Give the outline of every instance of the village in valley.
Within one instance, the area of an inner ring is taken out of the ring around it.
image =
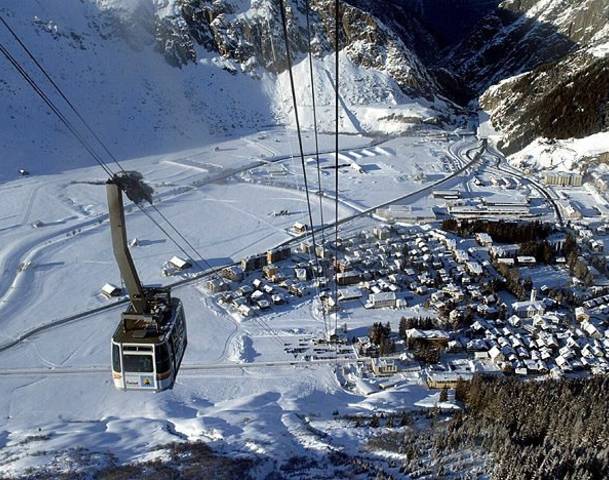
[[[284,246],[242,259],[238,265],[226,267],[204,284],[203,291],[239,322],[263,320],[272,326],[274,314],[308,305],[319,326],[301,333],[296,342],[284,344],[286,354],[298,361],[336,360],[337,364],[353,363],[358,380],[371,392],[406,382],[419,381],[434,389],[450,389],[476,375],[514,375],[524,378],[547,375],[553,378],[609,372],[609,330],[604,319],[609,308],[609,286],[600,281],[602,274],[595,266],[604,255],[585,227],[567,229],[539,221],[445,219],[436,225],[388,225],[371,228],[313,247],[309,238],[295,247]],[[296,234],[306,234],[307,225],[295,224]],[[338,290],[333,292],[335,278]]]

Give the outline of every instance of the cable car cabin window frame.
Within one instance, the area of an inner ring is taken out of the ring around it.
[[[170,335],[171,344],[175,368],[177,370],[181,363],[186,346],[187,341],[186,336],[184,312],[181,306],[178,312],[177,312],[174,326]]]
[[[155,360],[154,355],[150,354],[139,354],[127,353],[123,352],[122,359],[123,373],[146,373],[148,374],[155,373]],[[127,368],[133,357],[137,357],[142,360],[145,359],[149,359],[150,365],[150,369],[148,370],[141,369],[135,370],[131,370]],[[127,357],[130,360],[126,361]]]
[[[122,372],[121,351],[120,345],[116,343],[112,343],[112,368],[113,372],[120,373]]]
[[[129,345],[128,345],[123,345],[123,351],[134,352],[152,352],[153,350],[152,346]]]
[[[154,358],[155,368],[156,374],[163,374],[172,371],[172,356],[170,351],[170,347],[167,341],[154,345]],[[164,354],[164,358],[162,357],[163,353],[162,350],[165,350]]]

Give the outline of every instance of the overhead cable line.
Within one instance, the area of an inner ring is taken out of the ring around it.
[[[307,33],[309,69],[311,88],[312,107],[314,132],[315,150],[317,175],[319,203],[322,241],[322,248],[325,243],[324,219],[322,191],[323,192],[321,176],[319,149],[318,134],[316,107],[316,102],[315,87],[313,71],[313,58],[312,51],[310,19],[309,20],[310,8],[310,0],[305,0],[305,13]]]
[[[339,201],[339,46],[340,35],[339,30],[339,22],[340,18],[339,13],[340,0],[335,0],[335,274],[334,297],[336,308],[338,308],[338,245],[339,215],[338,211]],[[338,322],[338,310],[335,315],[335,329],[337,328]]]
[[[307,32],[308,54],[309,69],[311,89],[312,108],[315,149],[316,167],[318,188],[320,219],[321,235],[321,244],[322,252],[325,252],[325,237],[323,201],[323,189],[321,179],[321,172],[319,150],[318,132],[316,106],[315,84],[314,80],[313,67],[312,42],[310,19],[310,0],[305,0],[305,15]],[[328,329],[326,315],[326,311],[321,301],[320,290],[318,286],[318,297],[320,301],[320,305],[326,337],[328,337]]]
[[[89,132],[102,147],[118,167],[120,170],[125,171],[115,156],[109,150],[104,143],[87,122],[72,103],[63,92],[46,70],[40,63],[29,49],[2,16],[0,14],[0,21],[7,29],[30,58],[51,84]]]
[[[105,152],[121,171],[126,172],[116,157],[88,123],[75,106],[68,98],[63,91],[20,38],[0,14],[0,21],[7,29],[50,83],[82,123],[86,129],[99,144]],[[205,264],[207,268],[212,269],[212,267],[198,251],[161,211],[154,204],[151,207]],[[9,59],[19,71],[27,76],[27,80],[37,93],[42,94],[44,102],[61,118],[63,115],[29,75],[20,65],[17,68],[18,62],[11,56],[12,60]],[[111,178],[114,174],[104,161],[90,152],[88,147],[83,144]],[[172,242],[178,246],[176,242],[170,235],[153,220],[149,213],[143,210],[141,206],[136,203],[142,212],[151,219]],[[182,248],[178,247],[180,251],[201,268],[201,264],[195,259]],[[80,135],[75,133],[68,125],[69,121],[62,121],[70,130],[76,136],[80,139]],[[7,51],[4,56],[11,55]]]
[[[54,88],[82,123],[86,129],[100,145],[105,152],[121,171],[125,171],[115,155],[111,151],[85,119],[74,105],[64,93],[57,83],[53,79],[50,75],[16,33],[0,14],[0,21],[7,29]],[[197,250],[185,237],[155,205],[152,205],[152,209],[160,215],[163,219],[201,260],[206,264],[207,268],[212,268],[211,266]],[[111,171],[104,162],[103,167],[110,176]],[[190,255],[182,251],[186,256],[196,262]]]
[[[300,125],[294,79],[293,75],[291,55],[287,24],[287,19],[284,0],[279,0],[281,15],[288,68],[293,105],[294,110],[298,141],[305,188],[308,212],[314,253],[317,260],[316,244],[315,231],[311,207],[308,184],[303,145],[302,136]]]
[[[273,60],[274,64],[277,64],[277,57],[276,53],[275,44],[273,40],[273,35],[269,35],[270,41]],[[326,320],[325,312],[322,305],[324,334],[327,338],[328,326]],[[288,137],[288,142],[290,150],[290,157],[292,161],[296,159],[295,158],[291,138],[292,137]],[[270,23],[267,17],[266,21],[269,32],[271,31]],[[317,279],[317,272],[313,271],[313,278],[315,282]],[[322,298],[319,295],[319,282],[317,282],[317,286],[318,298]],[[309,259],[311,262],[311,255],[309,251]],[[297,189],[299,189],[299,184],[296,184]],[[304,214],[306,217],[306,212]]]
[[[21,76],[34,90],[64,125],[69,130],[109,176],[112,176],[112,172],[103,161],[99,158],[97,154],[86,142],[66,117],[61,112],[32,78],[23,68],[5,47],[1,42],[0,44],[0,51],[13,66]]]
[[[27,82],[50,109],[59,119],[111,179],[115,173],[106,163],[42,89],[38,84],[15,58],[11,54],[0,42],[0,51],[14,67],[23,79]],[[125,171],[114,155],[90,126],[76,108],[49,74],[2,17],[0,15],[0,21],[11,33],[35,64],[37,66],[89,132],[118,167],[121,171]],[[138,203],[134,202],[138,209],[152,221],[156,226],[185,256],[193,261],[200,269],[204,270],[196,259],[189,254],[158,221],[154,219],[144,207]],[[155,205],[151,205],[152,209],[158,213],[161,217],[192,250],[199,256],[201,260],[210,270],[214,270],[211,265],[173,224]],[[269,333],[271,337],[283,347],[278,333],[262,319],[255,319],[256,323]],[[217,272],[211,273],[222,280]]]
[[[311,234],[312,247],[314,260],[314,281],[318,281],[318,274],[320,270],[320,266],[317,251],[317,244],[315,234],[315,228],[313,220],[309,191],[301,129],[298,109],[296,92],[292,66],[292,62],[288,31],[286,10],[284,0],[279,0],[281,17],[288,69],[297,133],[304,183]],[[324,329],[327,336],[328,331],[325,316],[324,314]],[[319,176],[319,157],[317,152],[317,169]],[[310,44],[309,46],[309,54],[310,52]],[[320,209],[320,213],[324,210]],[[323,222],[322,224],[322,232],[323,230]]]
[[[40,87],[37,83],[5,47],[1,42],[0,44],[0,51],[13,66],[24,80],[28,83],[54,114],[58,117],[61,122],[91,156],[101,167],[110,179],[114,177],[114,172],[103,160],[87,141],[78,131],[70,121],[59,109]],[[201,266],[167,231],[161,224],[157,221],[139,203],[133,202],[156,226],[184,255],[190,259],[201,268]],[[163,216],[176,232],[178,230]],[[209,263],[202,259],[210,267]],[[159,212],[154,205],[154,209]]]

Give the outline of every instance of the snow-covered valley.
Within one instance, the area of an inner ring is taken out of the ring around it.
[[[335,410],[348,414],[380,408],[401,409],[432,395],[414,379],[411,394],[394,393],[390,402],[385,393],[372,397],[343,391],[331,365],[270,365],[266,368],[231,367],[232,362],[270,362],[294,360],[281,347],[304,336],[324,334],[320,318],[312,317],[310,300],[292,311],[265,319],[274,334],[255,321],[238,322],[205,299],[199,281],[176,289],[187,311],[190,342],[184,362],[186,367],[172,392],[155,395],[115,392],[107,368],[110,338],[121,306],[43,331],[0,353],[3,369],[0,380],[7,395],[2,395],[3,466],[15,474],[35,465],[64,469],[85,467],[87,461],[108,465],[111,453],[121,462],[150,458],[152,447],[178,440],[208,440],[219,448],[266,455],[279,459],[306,453],[310,447],[302,444],[301,421],[292,425],[296,414],[331,419]],[[110,246],[103,186],[86,182],[104,179],[100,167],[87,167],[53,175],[35,175],[3,184],[3,204],[8,205],[2,224],[2,341],[3,345],[38,327],[109,303],[98,293],[105,282],[121,283]],[[283,149],[294,143],[294,131],[272,130],[216,144],[201,150],[129,160],[124,167],[141,171],[156,190],[158,208],[183,232],[212,266],[229,264],[249,254],[265,250],[291,238],[287,230],[296,221],[307,221],[299,161]],[[432,182],[442,176],[448,143],[440,138],[422,144],[413,136],[370,146],[371,138],[346,136],[340,140],[345,149],[341,155],[372,167],[367,176],[343,170],[340,216],[348,216],[426,185],[413,179],[423,170]],[[175,278],[161,276],[162,263],[179,251],[138,210],[129,209],[129,233],[139,244],[131,249],[145,284],[175,282]],[[255,183],[260,171],[275,172],[279,166],[287,171],[267,184]],[[98,456],[73,466],[76,446]],[[358,184],[363,178],[382,189],[364,197]],[[342,225],[344,234],[372,223],[364,218]],[[368,328],[370,315],[352,320],[351,328]],[[333,218],[333,203],[324,201],[326,219]],[[288,209],[290,216],[272,216],[273,210]],[[331,143],[332,137],[322,136],[322,149]],[[408,157],[413,149],[421,149],[417,160]],[[272,149],[279,159],[286,153],[288,158],[273,163]],[[214,181],[225,170],[230,177]],[[285,441],[270,443],[279,434]],[[330,178],[324,178],[331,197]],[[40,434],[45,440],[26,440]]]
[[[210,446],[216,454],[252,462],[244,478],[373,478],[374,474],[430,480],[442,469],[486,477],[486,454],[475,449],[451,454],[417,477],[404,474],[400,466],[413,456],[386,448],[377,437],[403,435],[405,425],[424,426],[461,407],[453,394],[428,387],[428,374],[410,354],[388,356],[401,364],[400,372],[389,376],[373,373],[372,361],[350,345],[377,322],[399,332],[402,317],[434,317],[425,288],[394,308],[371,308],[364,298],[346,299],[334,326],[346,325],[345,344],[327,346],[328,326],[317,288],[249,316],[228,309],[209,289],[204,271],[237,264],[244,258],[289,244],[295,258],[289,268],[313,261],[302,244],[312,237],[295,233],[296,224],[309,224],[304,174],[310,187],[313,224],[319,238],[331,240],[336,213],[340,237],[347,238],[393,223],[392,214],[408,218],[399,224],[419,239],[431,236],[429,222],[445,216],[452,204],[437,199],[457,193],[467,205],[518,204],[530,217],[558,224],[565,209],[552,202],[560,193],[523,178],[520,171],[577,170],[585,161],[609,151],[606,131],[573,140],[535,138],[506,158],[492,147],[510,133],[511,103],[505,92],[521,79],[517,75],[485,90],[487,125],[477,131],[477,104],[459,107],[406,34],[401,36],[367,10],[365,1],[343,3],[339,96],[339,152],[335,152],[333,17],[328,0],[311,0],[313,66],[319,136],[319,171],[317,165],[303,1],[288,3],[294,57],[295,90],[303,135],[304,169],[301,161],[290,86],[276,2],[269,0],[67,0],[60,2],[6,0],[0,4],[0,12],[113,155],[108,155],[7,29],[0,25],[0,43],[13,54],[111,170],[139,171],[154,190],[154,206],[139,211],[130,201],[125,203],[130,249],[144,285],[170,285],[185,307],[189,343],[174,389],[159,394],[115,390],[110,365],[110,341],[128,297],[106,297],[100,292],[105,283],[122,286],[112,249],[105,190],[106,173],[4,58],[0,56],[0,165],[0,478],[93,478],[123,465],[176,464],[175,444]],[[164,268],[173,255],[192,258],[192,268],[168,275]],[[568,278],[568,273],[548,267],[547,277]],[[168,218],[183,237],[177,246]],[[335,206],[335,174],[339,174],[338,211]],[[606,51],[601,41],[595,55],[604,62]]]

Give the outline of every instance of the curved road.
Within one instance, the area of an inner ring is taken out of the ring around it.
[[[502,167],[502,163],[507,162],[504,156],[499,152],[496,149],[487,147],[487,152],[497,160],[496,168],[501,171],[517,177],[531,185],[543,196],[553,209],[557,220],[560,226],[564,226],[564,222],[561,211],[559,206],[549,192],[545,188],[530,177],[522,173],[515,168],[510,166],[506,167]]]

